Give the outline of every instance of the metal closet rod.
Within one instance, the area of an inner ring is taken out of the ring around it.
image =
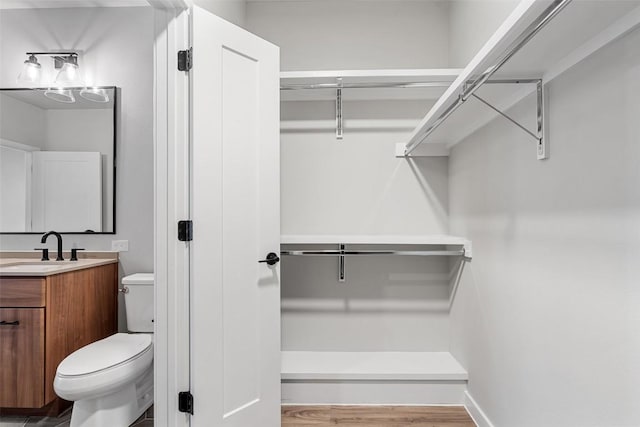
[[[405,156],[409,155],[455,111],[485,83],[510,59],[518,52],[543,28],[573,0],[555,0],[512,44],[507,52],[493,65],[489,67],[477,78],[470,84],[466,84],[462,94],[460,94],[455,102],[449,106],[427,130],[420,135],[420,137],[408,145],[405,151]]]
[[[371,88],[413,88],[436,87],[450,87],[450,82],[426,82],[396,83],[388,82],[386,83],[328,83],[306,84],[295,84],[283,85],[279,88],[282,90],[297,90],[320,89],[348,89]],[[539,79],[515,79],[506,80],[502,79],[500,80],[492,80],[485,82],[489,84],[518,83],[536,83]],[[468,81],[469,85],[473,83],[472,81]]]
[[[386,83],[325,83],[303,84],[285,84],[280,87],[281,90],[296,90],[319,89],[346,89],[369,88],[412,88],[435,87],[449,87],[451,82],[421,82],[399,83],[388,82]]]
[[[299,250],[281,251],[281,255],[288,256],[364,256],[387,255],[416,256],[464,256],[465,252],[463,248],[462,250],[419,251],[386,250]]]

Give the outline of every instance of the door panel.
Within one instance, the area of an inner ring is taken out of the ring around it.
[[[223,195],[222,205],[223,213],[223,285],[224,363],[224,411],[226,416],[259,400],[259,365],[260,351],[259,347],[258,312],[259,288],[255,285],[258,272],[259,246],[257,196],[258,191],[257,132],[258,106],[257,102],[258,68],[256,61],[224,47],[222,53],[222,76],[224,83],[222,90],[223,115],[225,124],[222,130],[223,151],[222,155]]]
[[[279,48],[195,6],[192,11],[192,39],[194,65],[191,71],[192,127],[192,218],[194,222],[194,239],[192,243],[191,318],[191,374],[194,399],[193,426],[275,427],[280,425],[280,306],[279,265],[270,266],[257,262],[271,252],[279,252]]]

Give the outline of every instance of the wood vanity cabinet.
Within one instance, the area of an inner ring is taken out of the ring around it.
[[[118,271],[117,262],[43,277],[0,276],[0,408],[42,408],[58,399],[52,386],[58,364],[70,353],[90,343],[114,334],[117,330],[117,301]]]

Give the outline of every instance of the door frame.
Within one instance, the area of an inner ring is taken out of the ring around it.
[[[154,162],[154,264],[155,280],[154,383],[154,425],[158,427],[185,427],[190,425],[189,415],[178,411],[178,392],[189,390],[190,382],[189,355],[189,244],[177,240],[177,221],[189,218],[189,82],[188,73],[177,70],[177,51],[187,49],[189,45],[189,35],[188,2],[184,0],[147,0],[154,9]]]

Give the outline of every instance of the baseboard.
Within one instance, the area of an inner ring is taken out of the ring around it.
[[[493,423],[490,420],[481,408],[469,393],[468,391],[464,391],[464,405],[470,415],[478,427],[494,427]]]
[[[328,405],[333,404],[376,405],[464,405],[464,395],[467,385],[466,381],[350,381],[322,380],[291,380],[282,382],[282,405]]]

